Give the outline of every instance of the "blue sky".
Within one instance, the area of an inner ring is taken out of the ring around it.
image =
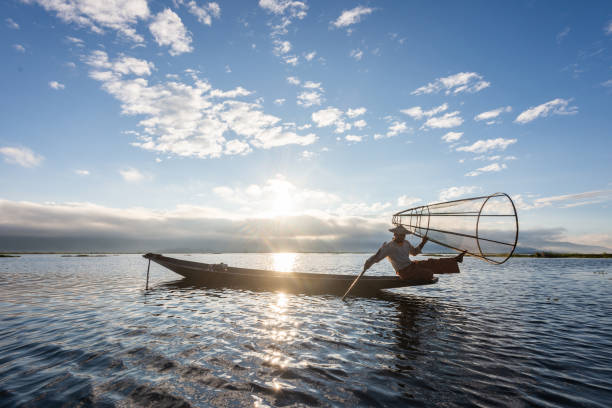
[[[501,191],[510,194],[518,205],[523,246],[564,250],[612,250],[611,199],[612,4],[602,1],[583,6],[576,2],[313,2],[269,0],[246,2],[160,1],[10,0],[2,3],[0,126],[0,236],[25,238],[112,237],[131,239],[205,239],[222,249],[237,236],[270,242],[270,250],[375,248],[394,212],[416,205]]]

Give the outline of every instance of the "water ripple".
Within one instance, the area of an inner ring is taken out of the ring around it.
[[[152,264],[152,290],[143,292],[146,263],[140,256],[126,255],[101,258],[65,258],[53,254],[0,259],[0,406],[262,406],[553,406],[606,407],[612,399],[612,350],[611,261],[604,259],[516,259],[499,267],[466,258],[460,275],[442,276],[438,285],[394,290],[371,298],[351,298],[346,303],[333,296],[310,296],[199,287],[177,280],[174,274]],[[298,254],[293,258],[296,270],[355,274],[365,255]],[[273,256],[262,254],[194,255],[188,259],[264,268],[274,265]],[[391,274],[388,265],[378,264],[372,274]]]

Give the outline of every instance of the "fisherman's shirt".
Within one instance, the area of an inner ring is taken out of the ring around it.
[[[411,264],[410,255],[417,255],[421,252],[420,248],[412,246],[409,241],[405,240],[401,245],[394,241],[387,242],[383,243],[378,252],[367,260],[366,264],[368,268],[373,264],[378,262],[385,258],[388,258],[392,266],[397,273],[407,267]]]

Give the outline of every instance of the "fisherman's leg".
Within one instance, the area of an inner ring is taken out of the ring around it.
[[[456,258],[440,258],[436,259],[432,258],[424,261],[420,261],[420,264],[427,269],[432,270],[434,274],[438,274],[459,273],[459,269],[458,262]]]
[[[429,281],[433,279],[434,272],[423,264],[426,261],[413,261],[410,266],[404,269],[399,272],[401,279],[406,280]]]

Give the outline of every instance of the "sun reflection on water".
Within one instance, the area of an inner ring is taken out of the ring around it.
[[[284,346],[295,341],[298,335],[297,325],[291,319],[290,306],[290,296],[279,291],[271,300],[265,313],[266,318],[263,324],[266,334],[266,338],[269,340],[270,344],[262,350],[261,358],[265,363],[265,365],[273,367],[277,370],[284,370],[296,364],[294,358],[284,352]],[[292,389],[292,384],[281,382],[278,376],[275,376],[270,380],[265,383],[272,388],[275,392],[285,389]],[[275,254],[275,261],[279,260],[285,262],[291,266],[296,255],[294,254]],[[282,256],[277,258],[278,255]]]
[[[295,262],[297,255],[296,253],[272,253],[273,268],[272,269],[276,271],[287,272],[292,272],[294,267]]]

